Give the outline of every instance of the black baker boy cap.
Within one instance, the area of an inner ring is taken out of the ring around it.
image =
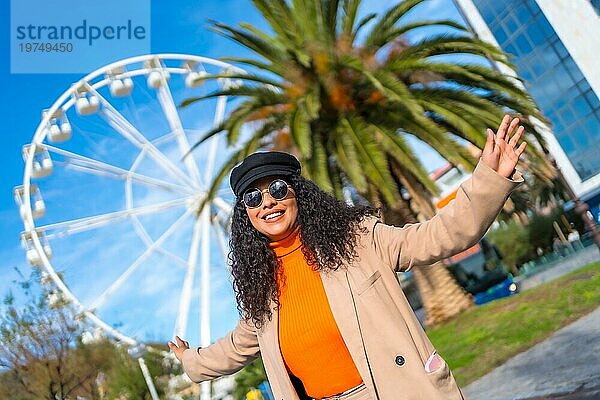
[[[256,180],[267,176],[274,175],[288,176],[293,175],[299,175],[301,170],[301,165],[297,158],[290,154],[282,152],[272,151],[266,152],[257,152],[250,155],[246,158],[232,170],[230,178],[230,185],[234,193],[237,197],[241,197],[245,190]]]

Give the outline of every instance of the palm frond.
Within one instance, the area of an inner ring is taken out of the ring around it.
[[[521,102],[523,106],[528,105],[530,114],[538,114],[533,100],[529,94],[516,84],[516,81],[512,78],[492,69],[480,66],[472,65],[446,66],[446,68],[438,63],[431,63],[431,65],[422,69],[438,73],[442,76],[445,83],[454,83],[465,88],[479,88],[494,93],[503,93],[515,100]]]
[[[329,175],[328,158],[327,152],[323,143],[317,136],[313,141],[312,145],[313,149],[311,158],[307,160],[306,159],[308,168],[305,169],[308,177],[324,190],[330,192],[334,189]]]
[[[335,41],[337,33],[338,21],[338,15],[340,7],[340,0],[323,0],[321,3],[321,12],[323,16],[323,21],[326,32],[328,34],[331,44]]]
[[[206,204],[214,199],[218,190],[221,185],[224,178],[228,175],[235,165],[242,161],[243,159],[261,148],[261,139],[265,137],[265,132],[269,131],[271,127],[265,126],[261,129],[256,131],[253,136],[244,143],[239,150],[235,151],[231,156],[221,167],[211,182],[211,184],[204,197],[200,203],[198,209],[198,214],[200,214]]]
[[[434,56],[453,54],[471,54],[483,57],[489,57],[495,61],[500,62],[514,69],[514,65],[511,64],[506,55],[501,49],[487,42],[467,36],[462,35],[460,36],[447,34],[443,34],[425,38],[420,41],[411,45],[401,53],[401,57],[406,58],[426,58]]]
[[[396,159],[390,159],[391,170],[393,175],[410,195],[410,204],[416,206],[417,210],[426,218],[430,218],[434,216],[436,211],[432,201],[432,196],[434,196],[420,181],[401,164]]]
[[[378,188],[388,203],[393,205],[398,194],[398,190],[388,168],[386,155],[373,138],[372,133],[368,131],[367,125],[357,117],[353,117],[349,118],[343,117],[340,122],[340,127],[353,141],[359,158],[367,176]]]
[[[227,62],[236,63],[247,65],[257,68],[257,69],[270,72],[277,76],[282,76],[284,71],[275,64],[262,62],[257,60],[247,58],[235,57],[219,57],[219,60]]]
[[[263,105],[281,104],[287,102],[287,96],[282,92],[274,90],[266,86],[253,86],[243,85],[238,87],[231,87],[224,89],[214,91],[208,94],[187,99],[180,103],[179,107],[183,108],[198,101],[224,96],[232,96],[255,97],[261,99]]]
[[[459,105],[450,103],[441,104],[430,101],[423,101],[421,103],[425,109],[436,113],[437,117],[433,118],[439,126],[442,121],[446,123],[444,126],[450,127],[449,132],[456,133],[461,137],[467,140],[480,148],[484,147],[486,139],[485,130],[489,125],[484,123],[481,119],[477,119],[471,114],[466,111],[465,108]],[[468,115],[468,119],[464,117]]]
[[[390,100],[401,104],[414,113],[421,113],[424,111],[412,100],[412,96],[409,90],[404,83],[388,72],[383,69],[379,69],[373,72],[369,71],[359,58],[349,55],[344,55],[341,59],[342,64],[359,72],[366,77],[375,88],[381,92]]]
[[[415,29],[430,26],[444,26],[453,28],[464,32],[468,32],[466,28],[463,25],[452,20],[432,20],[430,21],[420,21],[406,24],[388,31],[386,35],[380,35],[377,42],[372,43],[373,48],[380,48],[384,46],[403,35]]]
[[[239,23],[238,26],[243,29],[257,37],[267,42],[273,43],[275,45],[279,48],[290,48],[297,49],[301,48],[299,44],[289,40],[287,37],[283,37],[279,35],[271,35],[257,28],[253,24],[247,23]]]
[[[364,17],[360,20],[354,29],[351,36],[353,43],[356,39],[356,38],[362,29],[363,28],[370,22],[377,17],[377,13],[369,13]]]
[[[318,0],[292,0],[293,9],[304,38],[306,40],[311,42],[317,38],[321,41],[325,41],[329,39],[324,36],[322,31],[323,27],[322,13],[320,13],[320,1]]]
[[[362,0],[343,0],[342,5],[342,9],[341,28],[343,33],[347,36],[351,36],[352,34],[356,18],[361,1]]]
[[[403,131],[414,136],[434,149],[443,158],[455,165],[461,165],[468,169],[472,169],[475,165],[475,161],[465,148],[447,135],[443,129],[433,121],[429,119],[424,115],[420,115],[408,114],[406,110],[399,108],[395,110],[395,115],[387,120],[381,120],[378,125],[394,129],[401,127]],[[399,118],[400,120],[394,123],[394,118]]]
[[[276,87],[281,88],[281,82],[277,81],[264,77],[259,76],[254,74],[242,73],[223,72],[216,74],[208,74],[202,75],[197,77],[194,81],[195,82],[217,79],[240,79],[246,81],[254,82],[266,85],[270,85]]]
[[[335,140],[336,160],[343,172],[347,175],[353,186],[360,193],[365,193],[367,190],[367,181],[358,156],[352,138],[344,131],[346,130],[337,128],[335,135]]]
[[[382,126],[372,125],[375,129],[378,141],[386,152],[409,172],[415,176],[427,189],[433,195],[437,195],[439,191],[436,185],[430,178],[422,163],[416,156],[413,151],[402,136],[398,132],[392,131]]]
[[[311,157],[312,151],[312,144],[311,131],[307,114],[302,104],[298,104],[295,110],[291,113],[289,127],[291,135],[302,156],[307,159]]]
[[[389,9],[386,13],[382,15],[372,27],[363,44],[363,47],[367,50],[375,51],[379,48],[377,44],[382,42],[381,37],[388,37],[391,30],[393,30],[395,25],[406,13],[425,0],[404,0]]]
[[[330,178],[332,185],[332,191],[335,196],[341,200],[344,196],[343,191],[344,185],[342,181],[342,177],[341,176],[342,172],[337,164],[333,163],[328,163],[328,174]]]
[[[290,47],[297,48],[303,45],[302,31],[297,25],[297,21],[293,14],[293,11],[284,0],[253,0],[254,4],[269,24],[278,37],[288,43]]]
[[[210,29],[221,35],[230,39],[245,47],[249,48],[259,55],[275,64],[280,64],[288,58],[287,54],[285,50],[277,46],[272,42],[267,41],[253,34],[213,21],[213,25]]]

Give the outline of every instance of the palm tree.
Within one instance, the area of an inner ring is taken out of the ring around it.
[[[494,46],[472,37],[457,22],[446,20],[406,22],[406,14],[425,0],[404,0],[392,7],[380,16],[373,13],[358,20],[359,0],[252,0],[270,26],[272,33],[266,33],[246,23],[234,28],[214,21],[211,29],[253,51],[259,58],[223,58],[229,61],[243,64],[257,72],[241,74],[227,72],[200,79],[228,78],[244,80],[244,85],[226,88],[205,96],[188,99],[181,104],[187,106],[201,99],[223,95],[239,96],[243,99],[223,123],[207,133],[196,145],[221,132],[226,131],[228,143],[240,146],[215,179],[209,194],[213,194],[230,169],[247,155],[261,148],[284,147],[299,157],[305,167],[303,173],[324,189],[342,197],[342,187],[350,185],[365,198],[380,200],[387,218],[400,224],[417,221],[415,215],[400,195],[400,186],[409,191],[415,207],[426,217],[433,216],[432,196],[438,194],[437,188],[407,142],[407,137],[412,136],[426,143],[452,164],[471,170],[477,161],[461,143],[461,139],[482,148],[485,142],[485,128],[497,125],[506,111],[521,115],[530,135],[540,144],[543,140],[532,127],[527,116],[544,120],[530,96],[517,85],[514,79],[486,66],[459,62],[448,56],[458,53],[490,58],[512,67],[505,54]],[[417,282],[422,293],[429,322],[434,323],[447,319],[472,303],[444,268],[428,268],[417,271]],[[531,173],[549,183],[554,170],[544,159],[541,147],[532,146],[528,159]],[[411,44],[404,38],[417,28],[446,25],[456,33],[428,37]],[[260,125],[248,138],[241,134],[242,126],[251,122]],[[423,285],[429,281],[430,291]]]

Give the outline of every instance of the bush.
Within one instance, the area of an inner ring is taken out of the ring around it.
[[[488,240],[497,247],[501,254],[505,264],[513,274],[517,274],[517,264],[522,263],[529,252],[531,248],[528,229],[520,223],[510,221],[487,235]]]
[[[537,257],[536,250],[537,248],[541,248],[545,252],[552,250],[552,240],[555,235],[555,231],[553,226],[553,222],[559,220],[562,213],[561,209],[557,208],[547,215],[535,214],[532,218],[531,216],[527,229],[528,227],[529,240],[531,244],[531,257]]]
[[[552,241],[555,236],[555,232],[553,224],[556,220],[565,229],[560,220],[562,213],[562,208],[557,208],[546,214],[535,214],[530,218],[528,225],[523,225],[513,220],[502,224],[500,228],[490,232],[487,236],[490,242],[496,246],[500,252],[506,266],[515,274],[518,272],[517,267],[519,265],[539,257],[536,250],[540,248],[545,252],[552,251]]]
[[[150,400],[150,394],[138,363],[130,357],[125,346],[120,346],[105,338],[99,337],[91,341],[83,341],[83,332],[90,328],[72,306],[63,299],[50,303],[47,297],[55,292],[48,285],[38,286],[40,272],[35,268],[29,279],[22,282],[14,282],[25,303],[19,304],[12,293],[6,295],[0,309],[0,399],[17,399],[22,400],[55,399],[69,400],[79,398],[94,400],[103,399],[135,399]],[[159,394],[164,397],[169,375],[181,373],[181,369],[164,363],[162,355],[148,352],[144,357]]]

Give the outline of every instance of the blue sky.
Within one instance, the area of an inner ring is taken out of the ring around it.
[[[19,234],[23,228],[13,198],[13,187],[21,184],[24,165],[21,155],[21,147],[30,141],[39,122],[41,110],[48,107],[74,82],[82,77],[77,74],[11,74],[9,59],[10,2],[6,1],[0,4],[0,20],[3,31],[0,41],[0,78],[3,88],[0,94],[4,143],[0,160],[3,171],[0,190],[0,294],[4,295],[11,288],[15,289],[11,282],[19,277],[14,267],[28,275],[29,268],[19,243]],[[151,5],[151,52],[156,53],[185,53],[210,57],[250,55],[247,51],[208,30],[208,20],[212,19],[229,24],[248,22],[260,28],[266,28],[266,24],[248,0],[207,0],[202,2],[185,0],[176,2],[153,1]],[[57,243],[54,249],[65,268],[70,283],[82,298],[102,291],[109,281],[121,272],[117,267],[93,264],[99,259],[98,238],[93,235],[102,235],[102,245],[117,249],[122,262],[126,263],[132,256],[131,248],[141,248],[136,239],[117,226],[112,232],[99,232],[72,236],[73,240]],[[153,313],[164,315],[174,312],[173,305],[180,294],[170,286],[169,272],[160,272],[156,269],[137,278],[136,285],[145,306],[129,313],[120,305],[105,313],[110,322],[138,327],[130,331],[142,338],[162,341],[168,339],[172,331],[168,317],[158,322]],[[62,206],[60,217],[83,217],[99,211],[104,204],[109,209],[110,200],[120,194],[121,188],[90,180],[80,183],[77,175],[65,176],[59,174],[48,181],[54,184],[52,192],[43,193],[48,202]],[[225,267],[214,265],[212,300],[213,305],[212,328],[213,339],[219,337],[232,328],[236,320],[235,306]],[[444,18],[461,19],[450,0],[430,0],[415,11],[412,17],[421,19]],[[363,1],[361,14],[372,12],[381,13],[390,2],[382,0]],[[419,150],[431,170],[438,167],[441,161],[426,148],[419,145]],[[164,229],[159,218],[147,223],[150,236],[159,236]],[[74,140],[71,144],[75,150],[85,151],[85,142]],[[170,264],[168,259],[159,257],[152,261],[155,266]],[[150,115],[154,108],[137,109],[137,116]],[[163,215],[165,225],[177,216],[168,214]],[[121,304],[127,304],[127,293],[121,293]],[[189,341],[196,342],[198,336],[190,332]],[[197,325],[197,319],[192,318],[189,323]],[[110,150],[110,146],[105,150],[95,149],[98,153]],[[185,242],[186,237],[179,237],[180,243]],[[213,264],[219,263],[216,255]],[[86,196],[94,197],[92,203]]]

